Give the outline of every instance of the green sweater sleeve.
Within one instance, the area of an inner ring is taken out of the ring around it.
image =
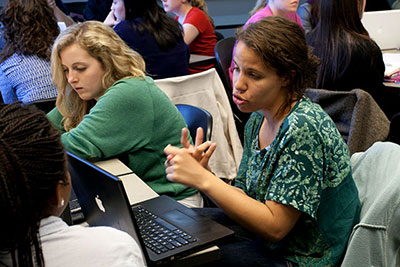
[[[61,133],[65,133],[65,129],[64,129],[62,121],[63,117],[62,116],[58,110],[56,106],[54,109],[53,109],[46,115],[49,120],[53,125],[56,129],[58,129]]]
[[[143,147],[150,137],[148,134],[152,132],[153,120],[153,113],[146,108],[152,105],[151,95],[145,92],[149,85],[145,80],[135,79],[117,81],[113,86],[108,89],[103,96],[99,98],[96,104],[84,118],[77,127],[62,135],[62,141],[68,151],[76,154],[81,157],[93,160],[97,160],[111,157],[122,154],[125,152],[135,150],[135,147]]]

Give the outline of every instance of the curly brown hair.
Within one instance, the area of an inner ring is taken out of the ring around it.
[[[31,55],[36,55],[41,58],[50,60],[51,47],[55,39],[59,35],[59,30],[56,19],[46,0],[9,0],[7,4],[2,10],[0,14],[0,21],[4,27],[4,34],[5,44],[3,51],[0,55],[0,62],[2,62],[15,53]]]
[[[280,77],[289,77],[289,83],[284,89],[287,91],[286,100],[280,108],[277,114],[281,114],[288,110],[293,102],[297,101],[304,96],[305,89],[313,85],[315,81],[320,60],[312,53],[311,49],[306,43],[304,30],[294,22],[279,16],[273,16],[264,18],[258,22],[249,24],[246,29],[242,28],[236,33],[237,40],[245,43],[251,49],[260,56],[265,66],[269,67],[275,70]]]

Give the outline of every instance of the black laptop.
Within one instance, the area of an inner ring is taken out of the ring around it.
[[[156,265],[171,262],[207,247],[214,245],[213,242],[233,234],[232,230],[196,213],[189,208],[166,196],[160,196],[131,206],[121,180],[107,172],[67,151],[72,184],[87,222],[90,226],[110,226],[126,232],[132,236],[140,245],[148,265]]]

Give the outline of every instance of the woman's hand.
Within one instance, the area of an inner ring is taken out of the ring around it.
[[[113,27],[117,24],[118,24],[118,22],[114,15],[113,11],[110,11],[103,23],[108,26]]]
[[[187,186],[196,188],[202,190],[207,186],[209,179],[217,178],[213,174],[205,169],[193,156],[189,149],[185,148],[180,148],[173,146],[169,145],[164,148],[164,152],[167,156],[166,167],[167,179],[172,182],[183,184]]]
[[[208,164],[210,158],[216,148],[216,144],[209,141],[202,143],[203,137],[203,130],[201,127],[197,128],[196,133],[195,146],[191,145],[188,138],[188,131],[187,127],[182,129],[181,138],[181,143],[183,147],[187,149],[190,154],[205,168],[210,171],[212,171],[211,170]],[[167,160],[171,160],[171,155],[169,159],[167,155]]]

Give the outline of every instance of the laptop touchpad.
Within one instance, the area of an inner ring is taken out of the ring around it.
[[[183,226],[181,227],[188,226],[192,226],[198,223],[193,219],[183,213],[178,210],[173,210],[163,214],[162,213],[162,217],[171,222],[172,222],[178,226]]]

